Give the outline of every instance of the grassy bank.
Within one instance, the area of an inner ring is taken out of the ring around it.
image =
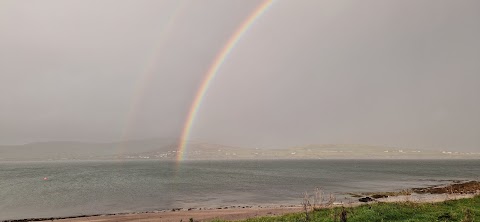
[[[468,199],[454,200],[438,203],[413,203],[409,202],[401,203],[377,203],[350,208],[345,208],[348,222],[405,221],[413,222],[438,221],[475,221],[480,222],[480,196]],[[328,209],[320,209],[309,213],[309,221],[320,222],[327,222],[340,221],[342,208],[336,208]],[[255,222],[306,221],[305,212],[275,217],[264,217],[245,220],[245,222]]]

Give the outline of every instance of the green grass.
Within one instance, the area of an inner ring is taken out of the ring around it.
[[[480,195],[474,198],[448,201],[439,203],[376,203],[368,205],[364,205],[352,208],[346,208],[348,222],[372,222],[391,221],[414,222],[437,221],[461,221],[465,222],[470,221],[475,221],[480,222]],[[243,222],[288,222],[305,221],[305,216],[302,212],[274,217],[262,217],[245,220]],[[312,222],[333,222],[335,214],[339,215],[342,208],[334,208],[332,209],[322,209],[311,212],[310,217]],[[336,221],[340,221],[338,215]]]

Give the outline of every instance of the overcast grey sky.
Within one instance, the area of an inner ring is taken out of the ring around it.
[[[480,150],[480,16],[480,1],[442,1],[438,0],[410,1],[364,1],[278,0],[246,33],[220,69],[203,102],[192,130],[192,139],[241,146],[280,147],[316,143],[357,143],[460,150]],[[261,1],[251,0],[154,1],[140,0],[131,1],[121,0],[50,0],[36,1],[0,0],[0,145],[55,140],[103,141],[154,137],[178,137],[199,84],[215,56],[238,26]]]

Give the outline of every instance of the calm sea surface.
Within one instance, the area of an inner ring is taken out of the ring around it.
[[[209,207],[272,204],[300,204],[302,192],[312,190],[318,186],[328,193],[335,193],[340,198],[346,192],[385,191],[444,183],[453,180],[480,179],[480,160],[381,160],[298,160],[284,161],[275,161],[199,161],[185,162],[178,166],[173,162],[141,161],[121,161],[47,162],[25,163],[0,162],[0,220],[39,217],[50,217],[92,214],[158,210],[185,207]]]

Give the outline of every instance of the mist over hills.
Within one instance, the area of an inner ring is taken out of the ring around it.
[[[89,159],[116,159],[126,155],[146,152],[156,150],[160,151],[172,149],[171,148],[176,146],[176,141],[173,139],[148,139],[144,140],[135,140],[118,142],[104,143],[81,142],[73,141],[57,141],[32,143],[21,145],[16,145],[0,146],[0,160],[57,160],[80,159],[88,160]]]
[[[175,160],[180,155],[186,160],[208,160],[263,159],[480,159],[480,152],[454,152],[447,150],[439,151],[399,148],[395,147],[349,144],[313,144],[293,147],[272,149],[237,147],[225,145],[192,141],[187,142],[187,152],[178,151],[178,139],[146,139],[144,140],[136,140],[106,143],[97,143],[66,141],[41,142],[17,145],[0,146],[0,161],[42,161],[65,160],[111,160],[134,159],[167,160]]]

